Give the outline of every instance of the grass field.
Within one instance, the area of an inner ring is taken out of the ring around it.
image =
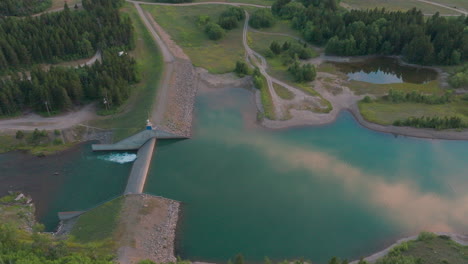
[[[468,246],[462,246],[449,239],[439,236],[435,236],[431,238],[419,239],[415,241],[409,242],[409,246],[407,250],[402,253],[405,256],[411,256],[416,258],[420,258],[424,264],[463,264],[468,263]]]
[[[439,86],[438,81],[431,81],[427,83],[423,84],[403,83],[381,84],[376,84],[358,81],[352,80],[348,82],[347,86],[357,94],[360,95],[365,94],[382,95],[387,94],[390,89],[397,90],[406,91],[404,92],[419,91],[424,93],[437,94],[443,94],[444,92]]]
[[[290,100],[294,98],[294,94],[290,91],[284,87],[275,83],[273,83],[273,87],[277,95],[281,98],[286,100]]]
[[[188,55],[195,66],[206,68],[209,72],[219,74],[233,71],[236,61],[244,59],[244,49],[242,43],[242,29],[243,21],[240,22],[237,28],[227,32],[225,37],[218,41],[209,40],[204,31],[204,27],[197,25],[197,20],[200,15],[209,16],[212,21],[216,22],[221,12],[228,8],[226,5],[202,5],[198,6],[143,6],[145,10],[149,11],[155,19],[166,31],[171,37],[184,51]]]
[[[287,36],[279,35],[277,35],[265,34],[253,31],[249,31],[248,33],[248,37],[249,45],[252,49],[261,54],[264,55],[267,50],[269,50],[270,45],[274,40],[282,45],[285,41],[291,42],[299,42],[295,38]],[[313,56],[314,57],[319,56],[317,55],[319,54],[314,51]]]
[[[263,75],[262,78],[262,86],[256,88],[260,90],[261,98],[261,100],[264,112],[265,113],[263,113],[265,117],[271,120],[275,120],[276,119],[276,115],[274,107],[272,100],[272,97],[268,88],[267,82],[265,77]]]
[[[114,129],[114,140],[119,140],[131,135],[140,130],[144,129],[145,124],[148,114],[151,110],[156,97],[156,93],[160,80],[163,69],[163,63],[162,56],[157,46],[138,15],[133,5],[126,3],[123,12],[131,17],[135,28],[136,46],[135,50],[130,53],[136,58],[141,76],[141,82],[133,86],[132,96],[125,105],[121,106],[120,113],[102,120],[93,121],[91,125],[98,127],[110,129]]]
[[[367,9],[380,8],[384,8],[391,11],[395,11],[399,10],[403,11],[411,9],[415,7],[421,10],[425,14],[433,14],[439,12],[442,14],[452,14],[459,15],[460,13],[446,8],[440,7],[433,5],[424,3],[414,0],[343,0],[342,5],[346,7],[348,6],[354,9]],[[465,2],[465,0],[433,0],[434,2],[438,2],[446,4],[442,2]]]
[[[74,8],[75,4],[83,2],[80,0],[52,0],[52,6],[47,10],[52,10],[64,7],[65,2],[67,3],[70,8]]]
[[[99,241],[112,240],[113,236],[118,224],[119,216],[123,203],[124,199],[122,196],[113,200],[103,204],[81,215],[71,231],[71,235],[73,236],[74,240],[80,243],[99,242]]]
[[[433,233],[425,232],[419,234],[418,239],[405,242],[393,247],[387,255],[379,259],[374,263],[379,264],[414,263],[429,264],[464,264],[468,263],[468,246],[463,246],[451,240],[449,236],[440,236]]]
[[[468,102],[459,99],[447,104],[437,105],[433,105],[414,103],[391,103],[380,99],[370,103],[358,102],[359,109],[362,115],[367,121],[384,125],[391,125],[395,121],[405,119],[411,117],[420,117],[424,116],[428,117],[437,116],[441,117],[450,116],[457,116],[462,118],[463,122],[468,122]]]
[[[238,3],[243,3],[254,4],[259,5],[270,6],[275,2],[272,0],[221,0],[215,2],[219,2]],[[194,2],[212,2],[215,0],[194,0]]]
[[[432,0],[432,2],[439,3],[450,7],[459,9],[463,9],[466,11],[468,11],[468,1],[464,0]]]

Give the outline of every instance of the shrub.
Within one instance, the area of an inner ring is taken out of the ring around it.
[[[268,49],[264,52],[264,56],[267,58],[271,58],[275,57],[275,54],[269,49]]]
[[[288,47],[287,51],[290,57],[294,58],[297,55],[298,58],[304,60],[312,58],[313,53],[312,52],[311,48],[309,48],[305,45],[301,45],[301,44],[297,42],[292,42],[294,43],[290,43],[287,45]]]
[[[24,137],[24,132],[20,130],[19,129],[16,133],[16,139],[23,139]]]
[[[221,16],[222,17],[219,17],[218,23],[222,28],[226,30],[230,30],[236,28],[238,25],[238,21],[236,17],[232,16],[225,17]]]
[[[200,15],[199,17],[198,15],[197,21],[197,25],[200,26],[204,26],[210,22],[211,20],[212,19],[208,16],[204,15]]]
[[[218,24],[223,28],[227,30],[235,29],[238,25],[238,21],[240,21],[245,18],[245,13],[243,9],[239,7],[229,7],[229,8],[222,12],[218,20]]]
[[[215,23],[210,22],[210,23],[207,24],[205,28],[205,32],[206,32],[210,40],[218,40],[224,37],[225,33],[224,29],[222,27]]]
[[[298,2],[291,2],[282,7],[279,13],[282,19],[291,19],[303,13],[305,9],[304,5],[302,3]]]
[[[274,25],[275,19],[272,14],[270,9],[263,8],[257,10],[253,12],[252,16],[249,22],[250,26],[257,29],[262,28],[268,28]]]
[[[237,21],[243,20],[245,17],[245,13],[243,9],[239,7],[229,7],[229,8],[221,13],[221,17],[235,17]]]
[[[294,80],[297,82],[307,82],[315,80],[316,76],[316,73],[315,66],[310,64],[300,65],[298,61],[296,60],[288,69],[289,72],[294,76]]]
[[[431,232],[421,232],[418,236],[418,241],[426,241],[431,240],[437,237],[437,235]]]
[[[246,63],[241,61],[237,61],[236,63],[235,72],[239,77],[244,77],[242,76],[248,75],[249,71],[249,69]]]
[[[365,96],[362,101],[365,103],[371,103],[372,101],[372,100],[369,96]]]
[[[47,132],[44,130],[40,131],[36,128],[33,133],[32,135],[32,139],[34,143],[35,142],[39,140],[43,137],[47,137]]]
[[[61,139],[57,138],[55,140],[54,138],[53,144],[56,145],[62,145],[63,143]]]
[[[270,46],[270,50],[275,54],[277,55],[281,53],[282,49],[280,44],[278,42],[274,41],[273,41]]]
[[[56,130],[58,129],[54,130],[54,134],[55,136],[59,136],[61,134],[60,130]]]

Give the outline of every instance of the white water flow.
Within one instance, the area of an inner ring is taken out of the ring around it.
[[[136,154],[132,153],[128,153],[124,152],[126,153],[111,153],[106,155],[98,156],[98,159],[104,160],[121,164],[132,162],[136,160],[137,156]]]

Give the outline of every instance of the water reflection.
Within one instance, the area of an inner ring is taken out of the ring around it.
[[[346,62],[348,63],[334,62],[333,64],[338,67],[339,70],[347,74],[350,80],[360,81],[378,84],[399,83],[410,83],[421,84],[437,79],[437,72],[431,69],[409,66],[405,65],[401,65],[397,59],[381,57],[383,58],[373,58],[358,62]]]

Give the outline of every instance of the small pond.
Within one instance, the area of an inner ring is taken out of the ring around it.
[[[348,62],[344,63],[340,62],[333,62],[332,64],[336,66],[339,70],[348,76],[349,80],[353,80],[378,84],[401,83],[409,83],[422,84],[437,79],[437,72],[431,69],[411,66],[401,64],[398,59],[385,57],[373,58],[355,62]]]

